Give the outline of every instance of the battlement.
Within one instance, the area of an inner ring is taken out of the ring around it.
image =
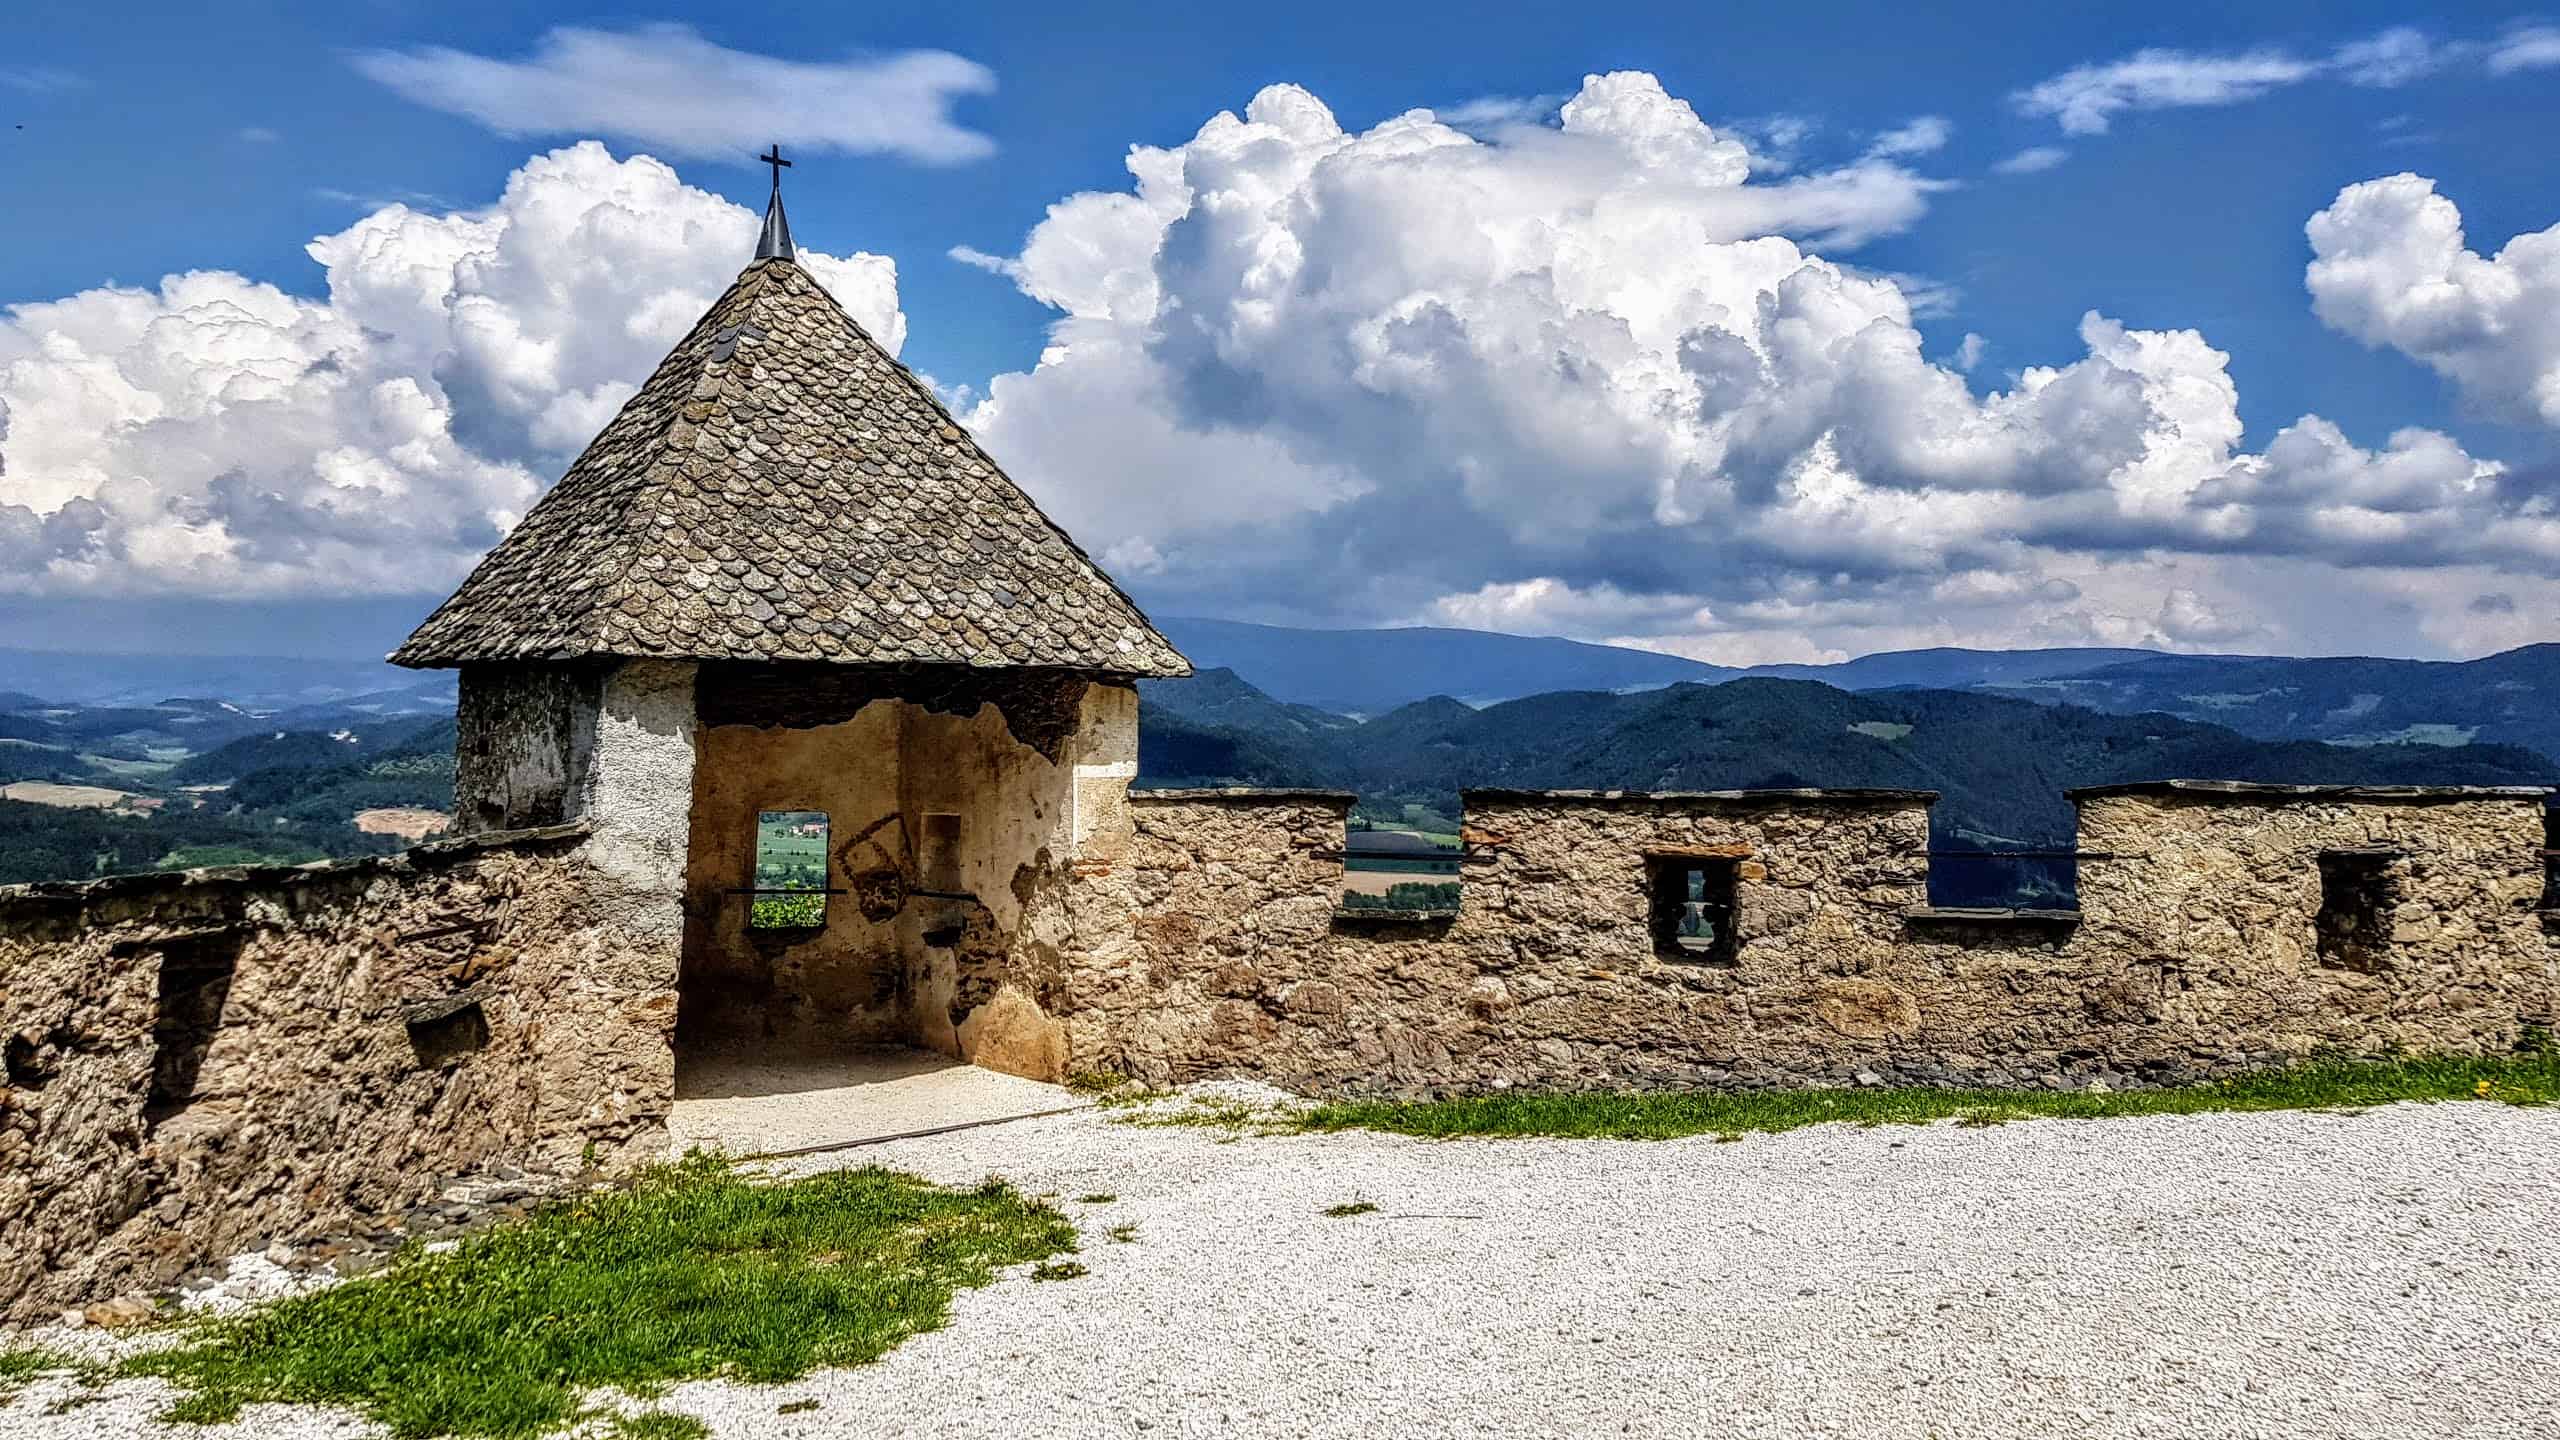
[[[2560,964],[2543,924],[2546,790],[2522,787],[2279,786],[2179,780],[2074,790],[2081,875],[2077,908],[1930,906],[1929,791],[1807,789],[1672,793],[1475,789],[1464,792],[1464,899],[1449,913],[1367,916],[1337,911],[1341,797],[1135,792],[1134,913],[1124,936],[1090,950],[1091,977],[1069,1022],[1078,1063],[1166,1081],[1233,1073],[1304,1091],[1425,1094],[1491,1089],[1848,1084],[1863,1076],[1929,1084],[2167,1084],[2320,1053],[2497,1052],[2560,1010]]]
[[[702,990],[706,934],[742,924],[761,789],[810,783],[757,757],[758,726],[702,740],[737,803],[693,806],[689,841],[612,783],[566,784],[573,819],[336,865],[130,877],[0,891],[0,1165],[22,1183],[0,1189],[0,1284],[21,1314],[266,1239],[406,1206],[476,1165],[634,1164],[662,1151],[680,1046],[679,1006],[721,1002],[774,1037],[919,1028],[929,1045],[1038,1076],[1111,1070],[1158,1082],[1236,1075],[1316,1094],[1905,1083],[2124,1087],[2189,1080],[2318,1054],[2497,1053],[2560,1013],[2560,949],[2545,931],[2543,790],[2256,786],[2185,780],[2078,790],[2079,908],[1931,907],[1928,790],[1466,791],[1459,906],[1454,911],[1343,910],[1347,793],[1315,790],[1131,790],[1109,743],[1129,730],[1125,690],[949,717],[894,696],[821,727],[950,728],[1033,817],[1015,864],[936,869],[937,824],[996,824],[1005,807],[938,780],[845,791],[817,845],[847,882],[821,928],[739,936]],[[1047,756],[1011,731],[1050,711],[1085,716]],[[853,987],[805,978],[870,963],[848,937],[902,958]],[[610,763],[623,741],[607,725],[591,747]]]

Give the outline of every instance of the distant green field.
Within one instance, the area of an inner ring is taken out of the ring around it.
[[[82,754],[79,758],[98,769],[120,778],[148,780],[167,773],[172,767],[173,762],[157,760],[131,760],[96,754]]]
[[[756,883],[759,887],[787,885],[803,881],[813,888],[823,881],[827,842],[826,817],[820,812],[762,812],[759,816]]]
[[[822,812],[760,812],[754,888],[823,890],[827,882],[827,819]],[[756,928],[798,928],[820,925],[824,922],[825,896],[765,895],[753,896],[749,923]]]

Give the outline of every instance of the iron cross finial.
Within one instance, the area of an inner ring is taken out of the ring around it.
[[[771,167],[774,187],[778,189],[780,169],[791,166],[794,162],[781,157],[777,144],[769,146],[768,152],[755,158]]]

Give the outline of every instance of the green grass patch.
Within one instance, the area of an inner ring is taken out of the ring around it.
[[[942,1326],[954,1289],[987,1284],[998,1268],[1073,1250],[1076,1230],[1056,1212],[995,1181],[973,1190],[945,1190],[885,1169],[845,1170],[778,1185],[752,1184],[715,1160],[696,1157],[645,1174],[635,1186],[544,1210],[520,1225],[486,1231],[439,1255],[412,1246],[377,1276],[200,1325],[181,1347],[126,1360],[126,1373],[164,1376],[186,1391],[168,1418],[201,1422],[233,1419],[247,1402],[338,1404],[370,1416],[399,1437],[542,1435],[580,1417],[581,1391],[609,1385],[645,1397],[680,1379],[723,1376],[771,1384],[821,1367],[869,1363],[910,1335]]]
[[[0,1401],[13,1396],[29,1382],[44,1373],[77,1368],[77,1362],[67,1357],[36,1348],[0,1348]]]
[[[1257,1123],[1304,1131],[1364,1129],[1433,1137],[1522,1136],[1652,1139],[1781,1131],[1819,1123],[1916,1124],[1952,1119],[1977,1125],[2035,1117],[2080,1118],[2235,1111],[2360,1108],[2396,1102],[2484,1099],[2538,1105],[2560,1097],[2560,1056],[2538,1053],[2500,1057],[2311,1062],[2193,1086],[2105,1093],[1888,1087],[1752,1092],[1505,1094],[1432,1101],[1352,1100],[1322,1104],[1295,1116],[1257,1117]]]
[[[823,893],[760,894],[751,898],[750,927],[768,929],[807,929],[824,925],[827,899]]]

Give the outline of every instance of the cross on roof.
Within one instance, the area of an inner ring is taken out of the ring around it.
[[[796,259],[796,250],[793,244],[779,189],[780,170],[795,163],[780,156],[778,144],[770,145],[767,153],[755,158],[771,167],[773,182],[763,227],[755,254],[758,260],[771,258]]]

